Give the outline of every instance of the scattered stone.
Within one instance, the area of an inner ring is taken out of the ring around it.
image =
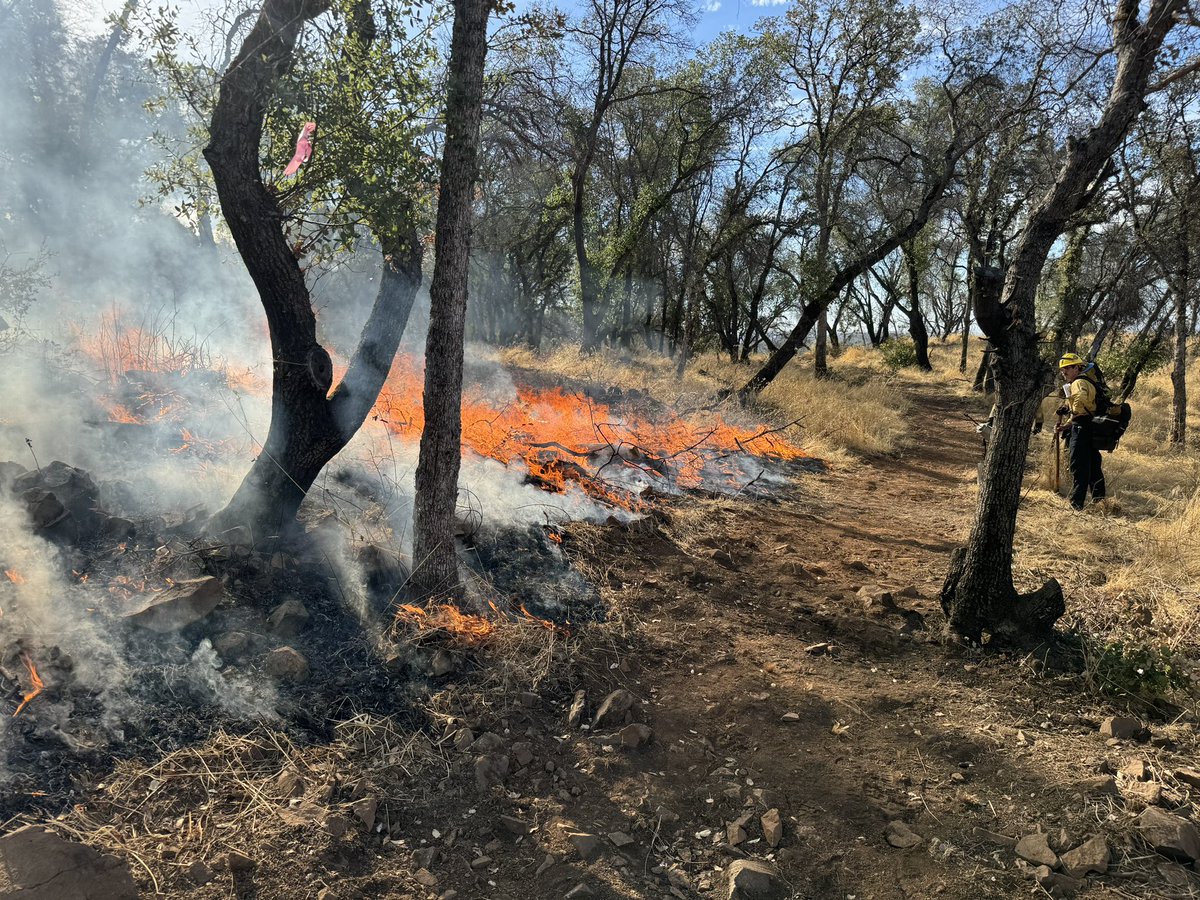
[[[223,592],[221,580],[213,575],[201,578],[179,581],[161,592],[138,595],[133,605],[123,613],[123,618],[140,627],[159,633],[175,632],[208,616],[221,602]]]
[[[833,645],[829,642],[819,642],[804,647],[804,652],[814,655],[822,655],[832,653]]]
[[[234,873],[250,871],[255,868],[256,864],[252,857],[239,851],[233,850],[229,850],[222,858],[223,867]]]
[[[730,570],[737,570],[738,566],[734,558],[728,551],[721,549],[715,549],[708,552],[708,556],[719,565]]]
[[[579,883],[572,888],[564,895],[567,900],[572,900],[572,898],[576,898],[589,897],[593,896],[593,891],[586,883]]]
[[[631,845],[635,843],[635,839],[626,833],[618,831],[611,833],[607,836],[611,843],[618,848],[623,848]]]
[[[307,680],[310,673],[310,668],[307,659],[297,650],[289,646],[285,646],[273,650],[267,654],[264,664],[264,671],[269,675],[284,681],[296,683],[301,683]]]
[[[440,894],[438,900],[455,900],[458,896],[458,892],[452,888]]]
[[[769,810],[761,816],[760,821],[764,839],[770,847],[775,848],[781,843],[783,835],[783,825],[779,809],[774,808]]]
[[[281,796],[285,798],[291,798],[303,793],[304,787],[303,779],[297,771],[293,769],[286,769],[280,773],[276,781],[276,789]]]
[[[432,676],[437,677],[443,677],[451,674],[455,672],[457,668],[457,663],[453,654],[443,648],[439,648],[434,654],[430,661],[429,670]]]
[[[552,867],[557,864],[558,860],[553,854],[547,854],[544,859],[535,872],[535,877],[540,877]]]
[[[498,820],[498,824],[506,831],[516,837],[524,836],[530,833],[531,827],[528,823],[516,817],[505,815],[501,815]]]
[[[502,783],[508,775],[509,767],[509,757],[499,754],[491,753],[477,757],[475,761],[475,773],[477,786],[483,791],[493,784]]]
[[[1015,848],[1016,855],[1022,859],[1036,866],[1048,866],[1052,868],[1058,864],[1057,854],[1049,847],[1047,835],[1040,832],[1022,836]]]
[[[577,690],[574,695],[568,714],[567,724],[568,728],[577,728],[580,724],[586,709],[586,692],[583,690]]]
[[[1103,875],[1107,870],[1111,857],[1107,843],[1103,835],[1096,835],[1091,838],[1075,849],[1062,854],[1061,859],[1063,867],[1068,874],[1075,877],[1081,877],[1092,872]]]
[[[472,749],[478,752],[485,753],[495,752],[504,746],[504,740],[498,735],[493,732],[485,732],[478,737],[472,744]]]
[[[639,723],[633,723],[620,730],[619,737],[622,745],[628,749],[638,749],[650,743],[653,737],[653,731],[649,726]]]
[[[522,691],[518,696],[519,701],[523,707],[531,709],[540,705],[541,699],[537,693]]]
[[[569,832],[565,835],[581,858],[585,861],[589,861],[598,856],[602,849],[601,839],[597,835],[584,832]]]
[[[728,887],[727,900],[784,900],[790,893],[790,889],[780,876],[778,870],[772,865],[763,860],[735,860],[727,869]]]
[[[184,873],[186,878],[194,884],[199,885],[203,885],[207,884],[213,880],[214,874],[209,866],[202,861],[197,860],[185,869]]]
[[[415,880],[424,887],[431,888],[435,887],[438,882],[438,877],[425,868],[419,868],[415,875]]]
[[[310,620],[310,613],[304,604],[298,600],[292,599],[284,602],[275,607],[268,617],[267,624],[270,631],[278,637],[286,639],[294,638],[302,632]]]
[[[612,692],[605,698],[595,716],[592,723],[594,728],[607,724],[614,724],[623,721],[625,714],[633,707],[636,697],[629,691],[621,687]]]
[[[368,831],[374,828],[377,810],[378,810],[378,801],[374,798],[367,797],[359,800],[352,804],[351,810],[355,817],[359,819]]]
[[[67,840],[40,826],[29,825],[0,837],[0,897],[20,900],[137,900],[138,892],[127,863],[83,844]]]
[[[463,727],[454,732],[452,739],[453,745],[458,751],[467,751],[475,741],[475,737],[470,728]]]
[[[888,844],[898,849],[907,849],[918,846],[924,842],[924,838],[905,823],[898,820],[892,820],[885,828],[885,838]]]
[[[1174,777],[1181,782],[1193,788],[1200,789],[1200,771],[1189,768],[1182,768],[1174,771]]]
[[[492,857],[484,855],[470,861],[469,865],[472,870],[478,871],[484,869],[492,863]]]
[[[440,848],[434,846],[414,850],[412,856],[413,864],[419,869],[430,870],[440,857]]]
[[[1160,784],[1146,782],[1133,782],[1126,786],[1123,792],[1127,799],[1134,800],[1145,806],[1157,806],[1162,802],[1163,790]]]
[[[228,631],[217,635],[212,640],[212,647],[225,663],[235,662],[245,657],[250,650],[251,644],[251,637],[243,631]]]
[[[801,717],[797,712],[786,712],[781,717],[781,721],[788,723],[792,723],[799,722]]]
[[[1138,719],[1122,716],[1107,717],[1102,723],[1099,730],[1101,736],[1122,740],[1134,738],[1143,731],[1143,725]]]
[[[1155,807],[1149,807],[1137,817],[1136,825],[1142,837],[1152,849],[1164,856],[1181,863],[1189,863],[1200,858],[1200,831],[1188,820]]]
[[[22,492],[21,498],[26,507],[29,518],[34,528],[38,530],[46,529],[67,518],[68,514],[66,509],[53,493],[39,489],[32,489]]]
[[[105,516],[100,526],[100,534],[107,539],[118,541],[128,540],[136,535],[136,525],[131,520],[117,516]]]
[[[736,847],[748,839],[748,835],[745,826],[751,814],[748,814],[726,824],[726,831],[727,843],[732,847]]]
[[[1120,770],[1123,775],[1138,781],[1147,781],[1152,777],[1151,772],[1146,762],[1140,758],[1129,762]]]
[[[534,757],[532,746],[529,742],[517,742],[512,745],[511,754],[514,762],[520,767],[524,767],[529,765],[533,761]]]
[[[1076,892],[1084,886],[1084,881],[1059,873],[1054,873],[1050,867],[1043,865],[1037,867],[1034,871],[1034,877],[1038,884],[1056,896],[1068,895]]]
[[[1118,791],[1115,779],[1112,775],[1101,775],[1095,777],[1084,779],[1076,784],[1076,790],[1087,796],[1118,796]]]

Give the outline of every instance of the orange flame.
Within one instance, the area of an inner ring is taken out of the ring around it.
[[[7,569],[3,573],[11,583],[19,585],[26,583],[26,578],[21,573],[14,569]]]
[[[754,431],[735,426],[714,415],[699,425],[673,415],[658,423],[639,416],[619,416],[609,405],[557,388],[542,390],[518,386],[516,400],[500,406],[468,387],[462,401],[462,447],[507,465],[516,462],[525,465],[531,482],[551,492],[563,492],[572,481],[600,502],[635,510],[642,505],[635,495],[604,480],[604,471],[633,470],[649,481],[663,478],[669,470],[680,487],[691,488],[701,485],[706,468],[736,453],[782,460],[805,458],[805,452],[771,430]],[[415,440],[424,427],[422,395],[425,380],[418,361],[408,357],[397,359],[375,406],[375,418],[392,432]]]
[[[397,608],[396,621],[414,627],[418,630],[442,630],[468,644],[481,642],[495,631],[495,624],[484,617],[463,613],[451,604],[435,604],[427,608],[420,607],[409,604],[402,604]]]
[[[45,686],[33,662],[27,653],[22,652],[21,657],[29,673],[32,689],[31,691],[25,694],[23,700],[13,714],[14,718],[34,699],[41,693]]]

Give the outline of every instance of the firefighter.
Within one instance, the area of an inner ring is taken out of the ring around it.
[[[1098,388],[1093,376],[1088,374],[1095,369],[1076,353],[1067,353],[1059,360],[1059,371],[1067,388],[1067,401],[1057,411],[1058,417],[1070,417],[1056,425],[1056,437],[1065,435],[1069,454],[1069,467],[1072,475],[1073,485],[1070,497],[1071,506],[1077,510],[1083,510],[1089,490],[1094,503],[1103,500],[1106,494],[1105,482],[1100,453],[1093,440],[1092,419],[1097,410]]]

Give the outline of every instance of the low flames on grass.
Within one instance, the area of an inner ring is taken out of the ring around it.
[[[757,457],[785,462],[806,458],[806,454],[775,429],[752,430],[735,426],[713,414],[700,425],[669,413],[660,421],[616,412],[610,405],[560,388],[541,389],[518,385],[515,400],[498,406],[468,386],[463,393],[463,448],[506,465],[521,464],[528,471],[528,480],[547,491],[561,493],[574,483],[594,499],[613,507],[637,511],[645,506],[635,490],[622,487],[624,482],[663,486],[666,490],[698,488],[715,475],[728,480],[726,486],[737,489],[744,472],[730,462],[737,457]],[[397,360],[376,405],[375,416],[390,431],[413,441],[419,436],[424,426],[422,396],[424,377],[419,361],[409,357]]]
[[[29,703],[39,696],[45,687],[45,685],[28,653],[22,652],[21,657],[29,675],[31,686],[31,690],[25,693],[21,702],[13,714],[14,718],[22,712]]]
[[[526,481],[550,493],[565,493],[573,484],[595,501],[612,508],[640,513],[647,506],[640,494],[648,487],[667,493],[702,488],[736,492],[749,481],[744,463],[751,458],[784,462],[806,458],[806,454],[783,434],[784,429],[739,427],[712,413],[692,420],[667,411],[652,418],[616,410],[609,404],[557,387],[541,389],[519,384],[512,399],[493,400],[479,387],[467,386],[463,399],[463,450],[521,470]],[[180,386],[195,382],[267,396],[269,383],[248,373],[238,376],[202,345],[178,338],[154,324],[129,325],[117,310],[103,317],[95,337],[78,331],[74,344],[95,367],[102,381],[96,400],[112,423],[131,425],[161,424],[178,430],[178,440],[168,448],[173,454],[217,458],[227,449],[227,442],[203,436],[188,419],[190,403]],[[374,409],[373,419],[391,433],[415,443],[423,428],[423,364],[418,358],[398,356]]]
[[[518,605],[515,612],[506,616],[494,602],[488,600],[488,606],[497,619],[471,613],[464,612],[451,602],[433,602],[424,607],[411,604],[402,604],[397,607],[394,623],[397,628],[417,633],[443,633],[453,642],[467,646],[476,646],[482,644],[495,635],[501,620],[517,621],[566,635],[570,635],[570,621],[562,624],[533,615],[523,604]]]

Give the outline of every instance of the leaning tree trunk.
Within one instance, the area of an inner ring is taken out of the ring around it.
[[[974,523],[966,546],[954,552],[940,598],[951,630],[972,640],[980,640],[985,632],[1007,640],[1045,637],[1065,609],[1061,587],[1053,578],[1032,594],[1018,595],[1012,577],[1013,543],[1024,468],[1032,422],[1047,375],[1040,353],[1035,314],[1035,295],[1048,254],[1074,214],[1090,202],[1100,187],[1097,179],[1142,108],[1159,49],[1185,4],[1183,0],[1154,0],[1146,24],[1137,22],[1138,0],[1119,0],[1113,25],[1117,59],[1113,85],[1099,122],[1080,140],[1068,139],[1065,156],[1054,182],[1030,214],[999,297],[994,289],[978,293],[977,320],[995,349],[993,364],[998,381],[998,413],[984,462]]]
[[[463,375],[464,337],[474,184],[477,177],[484,67],[490,0],[455,0],[446,115],[446,136],[441,167],[435,241],[435,267],[430,289],[431,299],[423,399],[425,422],[417,467],[414,512],[413,586],[419,597],[454,596],[460,592],[457,555],[454,540],[458,478],[461,460],[461,400]]]
[[[386,378],[420,280],[422,247],[415,227],[404,240],[388,248],[376,302],[341,383],[331,395],[333,368],[328,352],[316,340],[316,320],[303,274],[283,231],[284,214],[274,193],[265,187],[260,174],[260,144],[265,113],[279,77],[291,67],[295,45],[305,23],[329,8],[325,0],[267,0],[238,54],[223,77],[204,154],[212,172],[223,213],[241,257],[257,289],[267,318],[273,361],[271,425],[261,451],[229,503],[210,521],[209,532],[219,534],[243,525],[249,532],[238,537],[257,543],[282,533],[293,523],[302,500],[325,464],[348,442],[366,418]]]
[[[814,373],[816,377],[823,378],[828,377],[827,345],[828,341],[828,319],[827,308],[822,308],[817,324],[817,334],[814,353]]]

